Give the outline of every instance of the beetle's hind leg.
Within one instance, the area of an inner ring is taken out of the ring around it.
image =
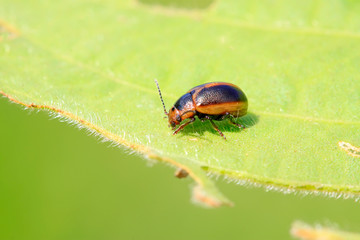
[[[226,140],[226,138],[222,132],[221,132],[217,126],[210,117],[206,116],[204,117],[209,120],[215,130]]]
[[[230,117],[232,118],[229,118],[230,122],[235,125],[239,127],[241,129],[245,129],[246,127],[244,125],[236,123],[234,119],[234,117]]]
[[[223,120],[227,118],[229,119],[230,123],[233,123],[231,124],[235,125],[241,129],[245,129],[246,127],[244,125],[236,123],[234,119],[236,118],[232,115],[233,114],[227,113],[223,116],[222,120]]]
[[[195,121],[195,118],[191,118],[190,121],[184,123],[177,128],[173,133],[173,135],[175,135],[180,131],[186,126]]]

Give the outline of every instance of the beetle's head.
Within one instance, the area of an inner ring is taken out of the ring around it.
[[[170,125],[172,129],[175,129],[176,125],[179,125],[182,119],[181,118],[179,110],[173,106],[170,110],[168,114],[169,125]]]

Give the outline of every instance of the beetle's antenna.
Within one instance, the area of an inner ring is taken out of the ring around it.
[[[164,112],[167,116],[168,114],[167,112],[166,109],[162,96],[159,85],[157,79],[154,79],[155,82],[157,86],[159,95],[164,109]]]

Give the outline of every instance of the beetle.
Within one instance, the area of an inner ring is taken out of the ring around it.
[[[173,135],[177,134],[179,132],[185,127],[195,121],[195,115],[203,122],[209,120],[214,129],[226,140],[226,138],[216,125],[213,120],[220,121],[227,119],[229,119],[231,123],[242,129],[246,127],[235,122],[233,119],[246,115],[248,107],[248,101],[246,96],[242,90],[237,86],[233,84],[224,82],[213,82],[202,84],[191,89],[178,99],[170,110],[167,112],[157,80],[155,79],[159,94],[164,110],[165,115],[168,117],[169,125],[174,130]],[[189,119],[190,120],[181,124],[185,119]],[[177,125],[181,125],[177,129],[176,128]]]

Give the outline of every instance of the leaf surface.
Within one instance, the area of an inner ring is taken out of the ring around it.
[[[306,1],[287,4],[282,1],[271,1],[262,3],[241,1],[212,2],[203,0],[197,6],[188,1],[132,1],[64,1],[58,2],[1,0],[0,21],[0,92],[12,100],[28,107],[49,109],[81,124],[109,139],[126,146],[148,157],[168,162],[189,172],[197,183],[194,198],[210,206],[232,204],[216,188],[207,175],[213,174],[244,182],[256,183],[288,191],[301,190],[356,197],[360,194],[360,110],[360,55],[360,30],[359,4],[351,1]],[[228,140],[224,141],[208,123],[197,121],[173,137],[168,127],[154,81],[155,77],[159,81],[168,109],[183,94],[192,87],[208,82],[219,81],[231,82],[243,89],[249,99],[249,114],[237,121],[248,127],[243,132],[224,121],[217,124]]]

